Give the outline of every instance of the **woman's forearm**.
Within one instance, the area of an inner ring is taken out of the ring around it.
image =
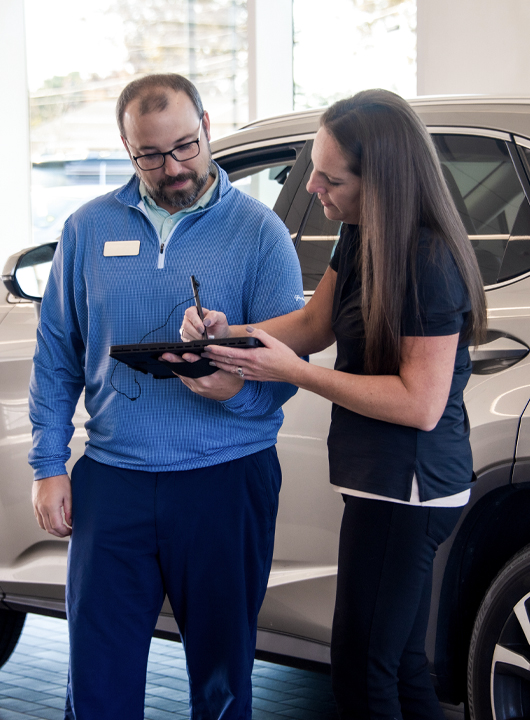
[[[231,348],[211,347],[206,355],[218,367],[232,373],[241,371],[246,379],[259,381],[288,382],[320,395],[345,408],[368,417],[393,423],[411,426],[426,431],[432,430],[438,422],[446,406],[452,380],[459,334],[437,337],[402,337],[401,358],[398,375],[357,375],[330,369],[304,362],[286,345],[258,329],[253,335],[263,342],[265,347],[246,351]]]
[[[303,362],[294,367],[290,381],[301,388],[315,393],[349,410],[371,418],[387,422],[414,427],[426,431],[433,430],[439,419],[438,413],[433,413],[429,402],[424,401],[421,396],[407,388],[400,376],[378,376],[354,375]]]
[[[335,337],[330,328],[320,327],[312,322],[306,307],[286,315],[253,324],[252,327],[263,330],[289,347],[299,356],[309,355],[321,351],[335,342]],[[229,326],[232,337],[244,336],[246,332],[246,326]]]
[[[450,336],[418,337],[403,337],[399,374],[386,376],[370,375],[356,375],[298,362],[293,368],[295,375],[290,381],[298,386],[316,393],[348,409],[363,415],[388,422],[411,426],[426,431],[432,430],[438,422],[446,406],[452,381],[456,352],[459,336],[455,334]]]

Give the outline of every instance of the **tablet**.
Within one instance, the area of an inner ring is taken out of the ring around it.
[[[143,343],[127,345],[114,345],[109,348],[110,357],[123,363],[136,370],[146,374],[152,374],[155,379],[175,378],[175,373],[184,377],[196,378],[212,374],[218,370],[215,366],[209,365],[210,361],[205,357],[193,363],[186,362],[180,363],[172,363],[158,358],[164,353],[170,353],[181,356],[186,353],[202,354],[206,345],[218,345],[240,349],[263,347],[263,343],[256,338],[248,337],[230,337],[232,338],[204,339],[174,343]]]

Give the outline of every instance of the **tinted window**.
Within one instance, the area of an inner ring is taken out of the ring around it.
[[[314,290],[326,269],[339,232],[340,223],[332,223],[325,218],[321,204],[304,189],[311,173],[311,142],[285,146],[272,147],[236,153],[218,160],[219,164],[227,171],[234,186],[256,198],[274,209],[287,226],[296,245],[303,275],[304,290],[310,291]]]
[[[225,170],[234,186],[269,206],[273,208],[304,143],[296,143],[287,145],[274,146],[239,152],[217,159],[218,164]]]
[[[523,148],[519,146],[523,153],[526,159],[527,163],[527,168],[530,169],[530,149],[526,148]]]
[[[302,271],[304,291],[314,291],[327,268],[340,228],[340,223],[330,221],[325,217],[322,206],[317,197],[308,193],[306,188],[312,169],[311,157],[312,141],[308,141],[300,154],[285,189],[280,198],[275,209],[285,222],[291,233],[297,249]]]
[[[315,290],[328,265],[340,231],[341,222],[328,220],[324,214],[323,208],[317,197],[313,196],[301,237],[299,238],[298,253],[302,269],[304,291],[311,291]]]
[[[441,161],[446,181],[475,250],[484,282],[487,286],[514,277],[530,270],[530,209],[510,156],[507,145],[504,141],[482,136],[449,135],[432,135]]]
[[[264,168],[253,168],[245,170],[242,177],[239,172],[231,174],[230,179],[235,187],[265,204],[272,209],[274,206],[292,166],[291,164],[282,164]]]
[[[530,270],[530,209],[505,142],[497,139],[468,135],[433,135],[447,183],[475,250],[485,286],[512,278]],[[298,251],[303,273],[305,290],[314,290],[326,269],[341,226],[325,218],[321,204],[316,200],[311,206],[310,197],[304,187],[312,168],[308,163],[296,200],[291,207],[290,215],[297,214],[297,221],[301,223]]]

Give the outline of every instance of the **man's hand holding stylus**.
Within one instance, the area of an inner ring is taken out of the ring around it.
[[[204,321],[200,320],[196,307],[189,307],[185,312],[181,330],[181,336],[183,341],[188,341],[202,338],[205,329],[209,339],[230,337],[231,333],[226,317],[222,312],[203,309],[204,317]]]
[[[227,400],[237,394],[244,385],[244,378],[220,370],[214,374],[195,379],[179,376],[181,380],[190,390],[204,397],[219,401]],[[206,327],[209,337],[215,337],[226,337],[230,335],[229,326],[223,313],[203,309],[204,315],[204,325],[200,318],[196,307],[190,307],[186,311],[181,330],[181,337],[183,341],[202,339]],[[185,354],[181,358],[170,353],[163,353],[162,358],[170,362],[197,362],[201,357],[192,353]]]

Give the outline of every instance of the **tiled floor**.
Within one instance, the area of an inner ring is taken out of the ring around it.
[[[28,615],[22,636],[11,658],[0,670],[0,720],[62,720],[67,669],[68,639],[66,621]],[[329,677],[311,672],[287,668],[256,660],[253,675],[253,720],[336,720]],[[188,717],[188,687],[184,656],[181,644],[153,639],[149,660],[145,715],[146,720],[175,720]],[[447,709],[447,720],[464,720],[460,710],[452,711]]]

